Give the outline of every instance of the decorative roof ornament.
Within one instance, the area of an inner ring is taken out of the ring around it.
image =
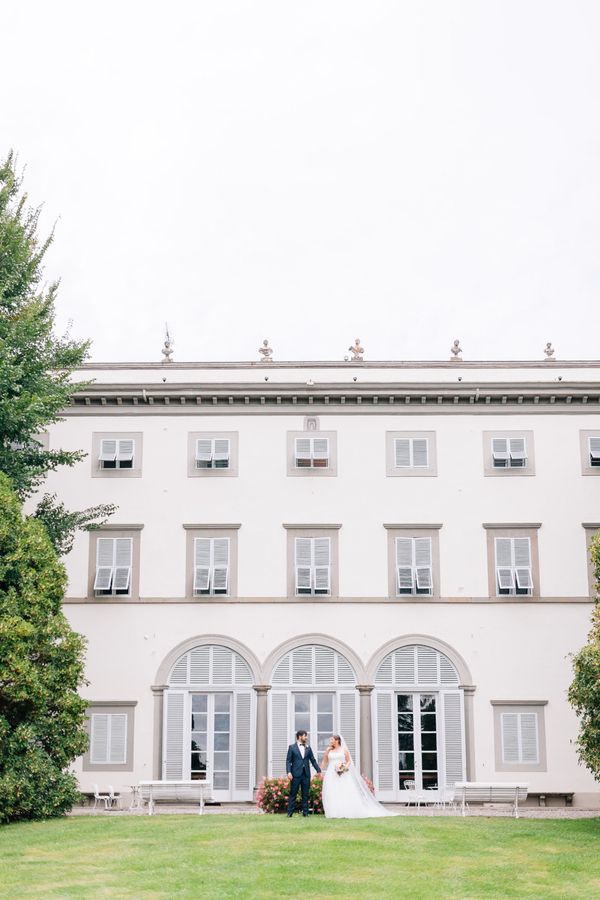
[[[356,338],[354,344],[347,349],[352,353],[351,361],[362,361],[364,352],[364,349],[361,345],[360,338]]]
[[[272,362],[273,348],[269,347],[269,343],[268,339],[264,339],[261,347],[259,347],[258,351],[260,355],[260,361],[264,363],[265,362]]]
[[[546,357],[546,361],[556,361],[554,355],[555,351],[553,347],[551,342],[547,342],[544,349],[544,353]]]
[[[462,361],[461,357],[458,355],[462,353],[462,349],[460,346],[460,341],[457,339],[455,339],[451,348],[451,353],[453,354],[451,357],[451,361]]]
[[[163,347],[161,351],[164,357],[162,361],[164,363],[170,363],[174,360],[171,359],[173,352],[174,341],[169,332],[168,323],[165,323],[165,339]]]

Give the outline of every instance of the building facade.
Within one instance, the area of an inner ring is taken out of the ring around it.
[[[430,791],[432,798],[458,780],[527,780],[532,794],[573,793],[575,805],[600,806],[600,794],[591,775],[578,764],[574,744],[579,724],[565,697],[571,678],[570,655],[585,643],[594,592],[587,549],[600,517],[600,362],[321,363],[91,364],[80,375],[94,383],[74,396],[63,420],[49,429],[49,446],[86,450],[88,457],[74,468],[49,475],[46,484],[72,509],[112,501],[119,509],[102,529],[79,535],[67,560],[69,587],[65,609],[72,626],[86,636],[90,750],[76,765],[83,791],[100,782],[126,788],[144,778],[212,778],[216,800],[249,801],[262,776],[284,774],[286,749],[297,728],[305,728],[320,754],[332,732],[342,733],[362,771],[373,777],[380,800],[405,800],[407,791]]]

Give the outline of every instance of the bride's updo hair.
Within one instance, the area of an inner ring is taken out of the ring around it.
[[[336,742],[337,744],[341,746],[341,736],[339,735],[335,735],[335,734],[331,736]]]

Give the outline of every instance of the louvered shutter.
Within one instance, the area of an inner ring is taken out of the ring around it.
[[[211,539],[207,538],[194,538],[194,583],[193,587],[195,592],[208,591],[210,583],[211,543]]]
[[[395,463],[396,467],[410,467],[410,440],[402,438],[403,439],[395,439]]]
[[[295,538],[295,545],[296,592],[305,592],[311,590],[312,554],[312,539],[308,538]]]
[[[120,439],[118,443],[117,461],[120,463],[125,462],[132,462],[134,455],[134,439]]]
[[[117,538],[115,541],[115,570],[113,587],[115,591],[129,591],[132,563],[132,538]]]
[[[495,466],[497,464],[502,467],[508,465],[509,456],[508,449],[508,442],[506,438],[492,438],[492,455]]]
[[[315,672],[314,679],[315,685],[330,685],[336,683],[335,670],[335,653],[331,648],[319,646],[315,646]]]
[[[360,760],[358,754],[357,727],[358,716],[357,715],[357,691],[339,691],[337,695],[339,712],[338,717],[339,727],[339,732],[343,739],[346,743],[351,756],[359,772],[360,772]]]
[[[538,738],[538,715],[534,712],[529,713],[521,713],[519,717],[521,744],[521,762],[525,764],[528,763],[535,764],[539,761]]]
[[[527,457],[526,446],[526,442],[524,438],[511,438],[509,442],[510,450],[510,456],[511,464],[523,467],[526,463]]]
[[[110,590],[112,582],[114,567],[115,539],[109,538],[99,538],[97,542],[97,547],[96,572],[94,584],[94,590]]]
[[[404,686],[418,683],[417,670],[417,655],[418,647],[414,645],[410,645],[399,649],[394,653],[395,673],[395,684]]]
[[[503,763],[519,763],[519,718],[517,713],[504,713],[501,715],[502,747],[502,757]]]
[[[443,709],[445,781],[446,787],[453,787],[456,781],[464,781],[466,777],[465,766],[463,695],[461,691],[448,691],[441,694]]]
[[[326,438],[315,438],[313,441],[313,451],[312,455],[315,467],[327,467],[329,458],[329,440]]]
[[[94,764],[108,763],[109,753],[109,715],[104,713],[92,713],[91,718],[90,751],[90,761]]]
[[[192,649],[189,653],[189,680],[192,685],[208,685],[210,680],[210,646],[201,646]]]
[[[229,466],[230,450],[230,443],[229,439],[215,439],[214,444],[214,451],[213,458],[216,463],[222,463],[220,467],[225,468]]]
[[[414,543],[416,578],[416,585],[419,590],[427,590],[430,594],[432,591],[432,581],[431,538],[415,538]]]
[[[313,538],[314,556],[315,591],[321,593],[329,593],[330,589],[330,538]]]
[[[424,686],[437,684],[439,682],[438,669],[438,653],[433,648],[422,645],[417,645],[417,666],[418,684]]]
[[[204,463],[211,463],[213,454],[212,452],[213,442],[209,439],[198,439],[196,442],[196,460],[197,464]]]
[[[377,788],[381,799],[394,799],[394,750],[393,727],[394,720],[393,709],[394,694],[389,692],[376,691],[376,733],[377,737],[376,762]]]
[[[413,455],[413,467],[426,468],[428,465],[428,440],[419,438],[420,439],[413,439],[412,445]]]
[[[413,591],[413,576],[412,572],[413,556],[413,542],[412,538],[396,538],[396,559],[398,592]]]
[[[229,557],[229,538],[215,538],[213,542],[213,592],[226,593],[228,589]]]
[[[516,582],[519,588],[531,590],[533,586],[532,580],[531,569],[530,542],[530,538],[515,538],[513,541]]]
[[[512,538],[495,538],[495,549],[497,580],[498,588],[502,590],[514,590],[513,557]]]
[[[114,462],[117,457],[117,440],[108,439],[101,440],[99,460],[102,462]]]
[[[281,777],[286,775],[286,758],[288,746],[291,742],[289,731],[289,715],[290,693],[286,692],[271,691],[269,696],[270,706],[270,769],[272,777]]]
[[[600,465],[600,437],[590,437],[589,440],[590,466],[596,466]]]
[[[296,438],[295,443],[295,459],[297,467],[305,467],[310,466],[311,456],[311,443],[310,439],[300,438]]]
[[[187,693],[169,690],[164,693],[164,700],[165,706],[163,740],[163,780],[184,780],[185,777],[189,777],[187,762],[184,758],[185,750],[185,718]]]
[[[294,649],[291,654],[292,660],[291,682],[295,685],[312,685],[315,679],[314,666],[314,648],[311,646],[305,646]]]
[[[127,714],[110,714],[110,733],[109,762],[112,764],[126,764],[127,739]]]
[[[211,653],[212,657],[211,664],[211,683],[215,685],[225,685],[233,683],[233,653],[229,648],[221,646],[211,646]]]
[[[235,762],[234,783],[235,791],[247,793],[252,790],[251,775],[251,754],[252,726],[251,718],[252,700],[252,694],[249,690],[234,694],[235,710]],[[245,796],[238,798],[245,800]]]

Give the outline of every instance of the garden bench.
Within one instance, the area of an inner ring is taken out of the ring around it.
[[[528,784],[521,782],[501,782],[497,783],[481,782],[456,782],[454,800],[460,803],[463,817],[469,802],[488,803],[502,803],[511,804],[515,818],[518,818],[518,803],[526,799],[528,794]]]
[[[199,802],[198,814],[203,814],[205,800],[209,797],[212,789],[212,783],[205,780],[193,780],[191,781],[140,781],[138,787],[138,794],[141,801],[148,803],[148,814],[153,815],[155,803],[159,801],[176,802]]]

